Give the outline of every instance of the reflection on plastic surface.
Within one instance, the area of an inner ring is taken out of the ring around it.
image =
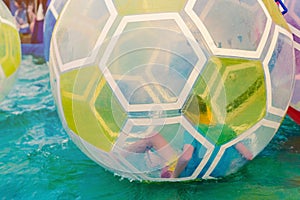
[[[267,145],[277,131],[288,107],[293,90],[294,72],[292,41],[292,34],[279,10],[273,0],[252,1],[214,0],[210,1],[194,0],[165,2],[156,4],[151,1],[92,1],[87,4],[85,0],[75,2],[70,1],[64,9],[53,33],[50,56],[51,82],[60,116],[66,130],[80,149],[93,160],[114,173],[133,180],[156,181],[181,181],[222,177],[235,172],[252,159]],[[72,17],[79,7],[84,10],[76,20]]]

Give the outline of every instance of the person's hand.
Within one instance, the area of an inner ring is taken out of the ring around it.
[[[249,151],[245,151],[243,155],[247,160],[252,160],[253,158],[253,154]]]
[[[173,173],[173,172],[169,170],[169,166],[165,166],[167,167],[162,168],[161,173],[160,177],[161,175],[161,178],[171,178]]]
[[[251,151],[241,142],[240,142],[236,144],[235,147],[245,159],[250,160],[254,159],[253,158],[253,155]]]

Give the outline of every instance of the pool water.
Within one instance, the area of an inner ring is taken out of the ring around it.
[[[122,179],[105,170],[85,156],[73,143],[63,129],[57,114],[52,95],[49,80],[49,71],[46,64],[33,64],[37,61],[31,56],[24,57],[19,72],[19,77],[14,87],[6,99],[0,103],[0,199],[107,199],[111,200],[118,199],[135,199],[139,200],[146,199],[176,200],[201,199],[240,199],[271,200],[282,199],[295,200],[300,199],[300,126],[296,125],[289,117],[285,118],[281,127],[275,137],[262,153],[237,173],[224,179],[181,183],[149,183],[131,182],[126,179]]]

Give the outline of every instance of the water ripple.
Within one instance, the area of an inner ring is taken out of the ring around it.
[[[35,111],[45,109],[51,110],[55,110],[55,106],[52,98],[51,89],[49,81],[49,70],[47,64],[35,65],[32,64],[33,57],[29,56],[22,60],[20,69],[18,73],[18,79],[14,87],[8,95],[6,99],[0,104],[0,109],[2,113],[7,112],[10,114],[17,115],[27,112]]]

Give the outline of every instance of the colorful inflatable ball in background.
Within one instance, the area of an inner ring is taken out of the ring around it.
[[[295,85],[294,94],[292,98],[291,105],[288,110],[288,114],[293,120],[299,124],[300,124],[300,71],[300,1],[294,0],[285,0],[284,2],[288,9],[288,11],[284,16],[288,23],[293,34],[294,40],[295,56],[296,68]]]
[[[0,100],[3,100],[9,92],[13,86],[16,78],[18,69],[21,61],[21,47],[19,35],[18,31],[16,27],[14,19],[9,10],[6,6],[3,1],[0,1]]]
[[[49,4],[47,11],[45,15],[44,28],[44,35],[43,33],[44,41],[44,53],[45,61],[49,63],[49,59],[50,43],[54,27],[59,16],[64,6],[68,0],[51,0],[51,2]]]
[[[49,62],[51,83],[59,114],[64,127],[75,143],[86,155],[109,171],[132,180],[149,181],[182,181],[222,177],[234,173],[260,153],[270,141],[278,129],[286,113],[293,91],[295,73],[292,34],[284,18],[273,0],[249,0],[245,1],[225,0],[161,0],[129,1],[118,0],[90,1],[79,0],[68,2],[61,13],[53,32]]]

